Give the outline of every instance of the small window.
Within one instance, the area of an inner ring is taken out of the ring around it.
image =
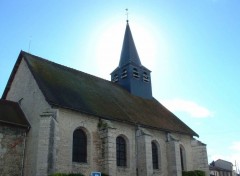
[[[140,77],[139,74],[138,70],[135,68],[133,70],[133,77],[135,78],[139,78]]]
[[[143,72],[143,81],[145,82],[149,82],[149,80],[150,82],[149,77],[146,72]]]
[[[126,142],[124,138],[120,136],[116,138],[116,150],[117,166],[126,166]]]
[[[152,144],[152,161],[153,169],[159,169],[159,167],[158,164],[159,166],[158,161],[158,150],[157,146],[153,141]]]
[[[118,74],[114,74],[113,80],[111,81],[115,82],[118,82]]]
[[[73,143],[72,160],[73,162],[86,163],[87,161],[87,138],[85,132],[81,129],[76,129],[73,134]]]
[[[122,72],[121,77],[123,79],[127,77],[127,70],[125,68]]]

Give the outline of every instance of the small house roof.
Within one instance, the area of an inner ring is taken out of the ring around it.
[[[30,125],[25,116],[18,103],[11,101],[0,99],[0,122],[12,125],[21,126],[19,127],[29,128],[30,126]]]

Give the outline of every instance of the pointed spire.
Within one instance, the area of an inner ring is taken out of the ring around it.
[[[129,22],[127,17],[127,22],[122,48],[119,65],[111,74],[111,79],[112,81],[128,91],[133,95],[148,99],[152,99],[151,77],[150,73],[152,72],[149,70],[141,64],[140,59],[137,52],[131,32],[129,25]]]
[[[125,65],[130,63],[134,64],[138,66],[141,66],[140,58],[139,58],[136,47],[135,46],[131,31],[129,26],[128,19],[127,21],[126,28],[124,37],[122,49],[120,59],[119,66],[120,68]]]

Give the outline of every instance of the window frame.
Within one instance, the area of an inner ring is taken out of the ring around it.
[[[157,143],[153,141],[151,142],[152,154],[152,165],[154,170],[157,169],[159,169],[159,150],[158,152],[159,149],[157,144],[155,144]]]
[[[74,130],[73,134],[72,151],[72,162],[81,163],[87,163],[88,152],[87,147],[88,142],[87,138],[87,134],[86,133],[83,129],[79,128],[78,128]]]
[[[127,142],[123,136],[118,136],[116,139],[116,165],[119,167],[127,167]]]

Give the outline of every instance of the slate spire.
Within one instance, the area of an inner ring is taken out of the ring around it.
[[[111,74],[111,81],[114,82],[130,92],[132,94],[143,98],[152,99],[151,79],[150,74],[150,72],[152,72],[142,65],[135,45],[130,28],[128,20],[127,21],[124,38],[120,58],[119,65]]]
[[[141,64],[139,56],[137,52],[137,51],[132,35],[128,22],[128,19],[127,22],[124,38],[122,48],[121,54],[120,58],[119,67],[121,67],[129,63],[132,63],[138,65],[136,66],[141,66]]]

